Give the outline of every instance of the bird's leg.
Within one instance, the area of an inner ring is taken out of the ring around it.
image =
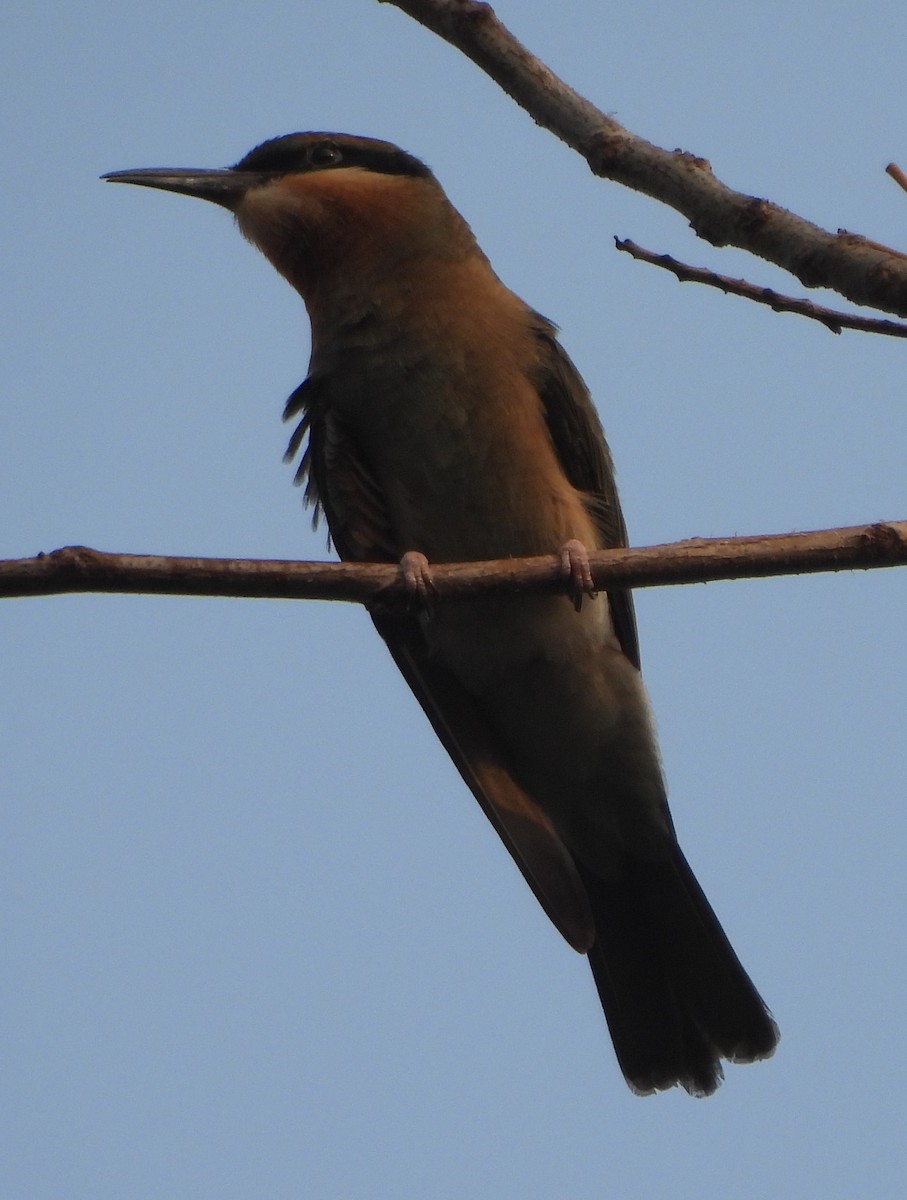
[[[412,607],[424,610],[429,609],[436,593],[429,563],[425,555],[415,550],[409,550],[400,558],[399,571]]]
[[[561,571],[567,585],[567,590],[576,611],[581,612],[583,599],[586,595],[593,599],[597,594],[593,579],[587,549],[578,539],[570,539],[560,547],[558,553]]]

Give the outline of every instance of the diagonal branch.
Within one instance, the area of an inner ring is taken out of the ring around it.
[[[665,254],[658,254],[641,247],[631,240],[615,238],[616,249],[630,254],[634,258],[673,272],[680,282],[695,282],[769,306],[776,312],[791,312],[820,322],[835,334],[840,334],[844,328],[897,337],[907,337],[907,324],[845,313],[815,304],[810,301],[783,295],[769,288],[753,284],[743,279],[736,279],[685,263]]]
[[[0,561],[0,598],[90,592],[336,600],[386,606],[404,605],[410,602],[394,564],[333,563],[172,557],[107,553],[76,545],[26,559]],[[907,521],[799,533],[733,538],[691,539],[671,544],[590,553],[593,577],[599,588],[639,587],[907,565]],[[498,594],[565,590],[558,555],[534,558],[432,566],[438,602]]]
[[[736,245],[791,272],[807,287],[829,287],[853,302],[907,317],[907,260],[897,252],[847,231],[829,232],[765,199],[737,192],[718,180],[706,160],[690,153],[664,150],[635,135],[568,86],[528,50],[499,22],[490,6],[477,0],[378,0],[391,3],[464,52],[538,122],[583,155],[595,173],[649,195],[682,213],[700,237],[717,246]]]

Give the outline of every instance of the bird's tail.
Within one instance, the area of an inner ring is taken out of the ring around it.
[[[592,906],[597,934],[589,959],[621,1069],[630,1087],[641,1095],[679,1084],[694,1096],[712,1094],[724,1078],[719,1059],[745,1063],[771,1056],[779,1037],[777,1026],[740,962],[678,846],[671,860],[660,862],[633,861],[621,882],[604,882],[581,868]]]

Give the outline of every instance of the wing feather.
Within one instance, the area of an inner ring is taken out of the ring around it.
[[[569,357],[556,339],[554,325],[536,313],[535,332],[540,344],[540,362],[536,381],[553,443],[567,478],[583,494],[586,507],[600,534],[602,549],[628,546],[627,532],[617,493],[612,459],[599,419],[585,384]],[[609,590],[608,595],[614,629],[625,655],[638,669],[641,665],[632,595],[628,589]]]

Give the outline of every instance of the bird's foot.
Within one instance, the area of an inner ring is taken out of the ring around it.
[[[576,611],[580,613],[584,596],[594,598],[597,594],[593,579],[587,549],[578,539],[571,539],[562,545],[558,553],[561,571],[567,586],[567,591]]]
[[[429,563],[425,555],[418,551],[413,550],[405,552],[400,561],[398,568],[412,607],[425,611],[429,609],[436,594],[436,590]]]

